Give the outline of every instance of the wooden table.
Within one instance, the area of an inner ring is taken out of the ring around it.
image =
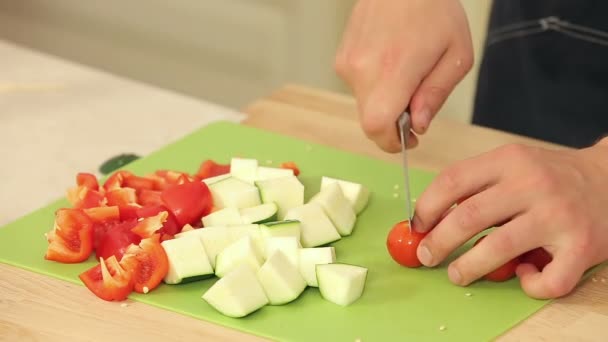
[[[86,288],[0,264],[0,339],[10,341],[32,341],[137,340],[145,338],[154,341],[256,341],[261,339],[222,327],[143,304],[129,301],[127,306],[94,300]],[[293,136],[398,163],[400,156],[383,153],[364,136],[358,124],[353,100],[349,97],[297,86],[287,86],[250,104],[243,111],[249,115],[243,124]],[[506,333],[498,340],[505,341],[603,341],[608,319],[608,273],[605,268],[569,296],[556,301]],[[515,142],[555,148],[561,147],[478,127],[437,119],[418,148],[411,153],[411,163],[415,167],[436,171],[454,161],[474,155],[503,144]]]

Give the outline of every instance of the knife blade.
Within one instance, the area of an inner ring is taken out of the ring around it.
[[[412,214],[411,201],[411,197],[409,175],[407,153],[407,145],[411,124],[411,119],[408,109],[400,115],[398,122],[399,132],[401,141],[402,149],[402,158],[404,174],[404,180],[406,196],[406,212],[408,216],[410,231],[411,229],[411,222],[413,218]]]

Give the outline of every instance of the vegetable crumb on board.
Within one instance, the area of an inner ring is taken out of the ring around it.
[[[417,201],[417,199],[416,198],[412,198],[411,202],[416,203]]]
[[[121,303],[120,307],[121,306],[123,308],[129,307],[128,306],[128,304],[126,303]]]
[[[355,339],[355,342],[361,342],[363,341],[359,338]]]
[[[399,196],[399,194],[397,193],[393,193],[393,197],[396,198],[400,197]]]
[[[472,293],[468,292],[464,294],[466,295],[464,296],[471,297],[472,295]]]
[[[440,331],[442,331],[446,330],[446,326],[445,325],[441,325],[439,328]]]
[[[149,288],[147,287],[143,287],[143,291],[145,295],[146,294],[149,292]]]
[[[398,190],[399,189],[399,185],[397,184],[395,184],[393,188],[394,190]]]

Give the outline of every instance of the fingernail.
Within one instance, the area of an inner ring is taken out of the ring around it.
[[[432,262],[433,257],[430,251],[426,246],[422,245],[420,246],[419,246],[417,255],[421,263],[426,266],[430,266]]]
[[[431,119],[431,115],[430,111],[428,107],[423,107],[420,111],[418,115],[420,119],[420,127],[421,133],[425,133],[430,125]]]
[[[451,265],[450,265],[448,269],[448,276],[451,281],[455,284],[460,285],[462,280],[462,278],[461,274],[455,266]]]

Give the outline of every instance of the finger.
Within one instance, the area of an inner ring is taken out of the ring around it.
[[[587,268],[587,260],[572,252],[562,252],[558,251],[554,256],[552,261],[540,273],[533,264],[521,264],[517,269],[517,276],[519,277],[522,288],[530,297],[540,299],[557,298],[568,294],[575,288]]]
[[[419,134],[425,133],[430,125],[431,121],[443,105],[454,88],[464,77],[470,70],[473,64],[473,56],[471,51],[467,44],[453,44],[444,54],[430,73],[422,82],[413,95],[410,105],[412,113],[412,127],[415,132]]]
[[[483,189],[491,186],[497,183],[502,176],[504,164],[497,163],[495,158],[492,153],[487,153],[479,156],[456,163],[442,171],[424,191],[417,201],[413,224],[416,230],[420,232],[425,232],[429,230],[438,222],[441,215],[462,198],[467,198],[479,192]]]
[[[539,231],[532,233],[538,227],[529,213],[519,216],[488,234],[484,239],[450,264],[448,268],[448,274],[452,282],[457,285],[465,286],[490,273],[528,251],[537,247],[542,244],[543,234]]]
[[[514,217],[521,213],[525,208],[521,195],[510,190],[508,185],[498,184],[469,198],[452,210],[421,242],[419,246],[419,258],[424,265],[431,267],[440,263],[455,250],[481,231],[497,223]]]
[[[404,56],[403,59],[393,64],[385,63],[382,68],[382,73],[371,90],[362,108],[362,114],[361,123],[364,130],[368,137],[376,142],[379,147],[388,152],[398,152],[401,148],[397,124],[398,117],[403,113],[409,103],[411,95],[419,84],[421,80],[421,76],[416,72],[409,70],[415,59]]]

